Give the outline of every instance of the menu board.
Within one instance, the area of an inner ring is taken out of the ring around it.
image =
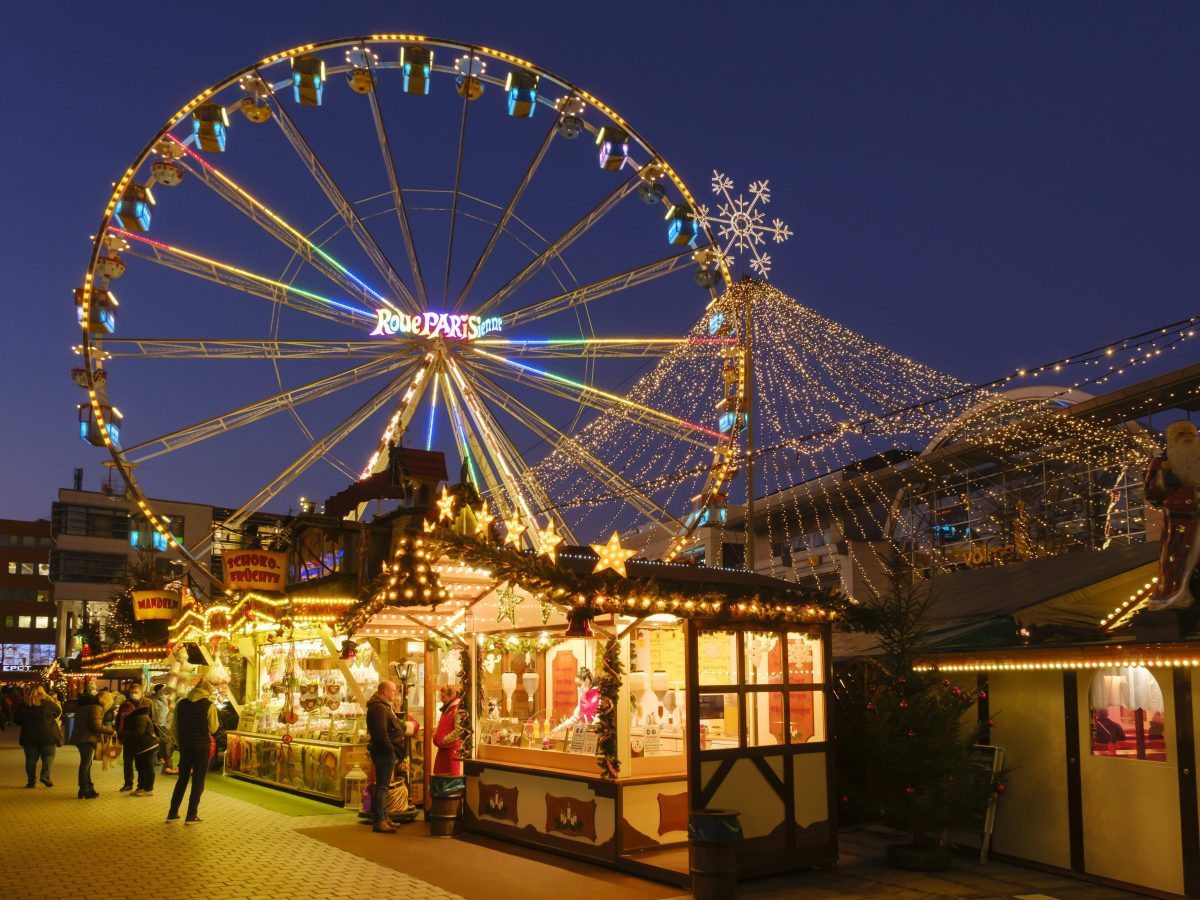
[[[551,667],[552,697],[552,714],[555,719],[569,716],[577,704],[578,695],[575,677],[579,667],[579,663],[572,650],[560,648],[554,656]]]
[[[682,686],[686,681],[685,662],[684,664],[685,646],[682,632],[677,629],[651,629],[649,633],[649,671],[666,671],[672,685]]]

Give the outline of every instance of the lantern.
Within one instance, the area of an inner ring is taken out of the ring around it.
[[[344,778],[344,788],[343,797],[346,809],[361,810],[364,793],[363,789],[367,780],[367,776],[365,772],[356,762]]]

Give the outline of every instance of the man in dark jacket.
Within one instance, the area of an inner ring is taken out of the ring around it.
[[[117,714],[116,725],[118,736],[123,746],[123,762],[124,784],[120,790],[124,792],[134,790],[134,775],[138,762],[138,749],[145,741],[148,722],[152,721],[153,711],[151,700],[144,696],[144,687],[139,683],[133,681],[128,688],[128,693]],[[153,769],[148,788],[145,784],[142,773],[138,772],[138,789],[143,792],[152,790],[153,782]]]
[[[72,739],[79,751],[80,759],[78,778],[79,798],[95,799],[100,795],[95,791],[91,776],[92,762],[102,737],[115,734],[113,729],[103,724],[103,718],[111,708],[113,700],[108,691],[101,691],[98,695],[84,694],[78,700],[75,712],[75,722]]]
[[[172,734],[180,752],[178,780],[173,792],[167,822],[179,820],[179,810],[189,777],[192,782],[185,824],[199,824],[198,808],[212,754],[213,738],[219,728],[218,712],[211,699],[213,686],[207,679],[201,679],[184,700],[177,702]]]
[[[397,716],[393,707],[397,694],[396,683],[384,679],[367,703],[367,725],[369,737],[368,749],[371,755],[375,776],[375,785],[372,797],[372,814],[375,832],[394,833],[395,829],[387,815],[386,800],[393,772],[399,759],[403,759],[407,753],[407,727]]]

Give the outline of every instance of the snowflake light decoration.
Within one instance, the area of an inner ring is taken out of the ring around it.
[[[716,215],[710,214],[707,206],[701,205],[698,210],[702,226],[716,226],[720,241],[724,243],[715,248],[727,265],[731,263],[730,253],[734,250],[751,253],[750,269],[765,279],[768,279],[772,261],[770,255],[760,250],[769,235],[775,243],[782,243],[793,235],[791,229],[778,218],[773,219],[771,225],[764,224],[764,213],[760,207],[770,204],[770,189],[768,180],[751,182],[748,189],[754,200],[747,202],[741,193],[736,198],[729,194],[734,185],[733,180],[714,169],[712,181],[712,192],[722,197],[724,202],[718,201]]]

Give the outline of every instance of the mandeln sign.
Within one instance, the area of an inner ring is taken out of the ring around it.
[[[147,590],[145,591],[132,591],[131,595],[135,620],[172,620],[179,616],[181,608],[181,595],[178,591],[173,592],[161,590]]]
[[[483,318],[476,315],[428,312],[411,315],[390,309],[379,309],[377,313],[377,324],[370,336],[392,336],[399,334],[426,337],[440,337],[458,340],[473,340],[490,333],[502,330],[502,319],[498,317]]]

